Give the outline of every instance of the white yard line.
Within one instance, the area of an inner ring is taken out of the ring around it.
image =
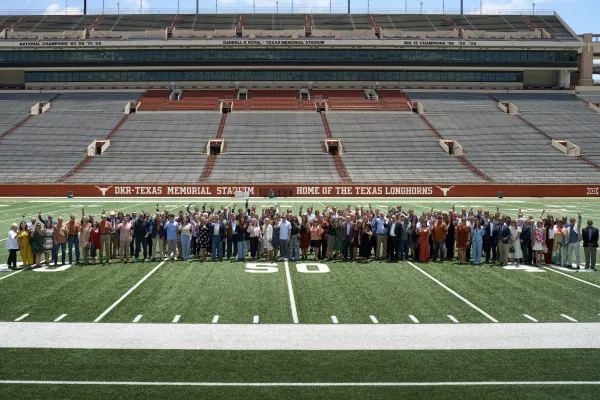
[[[537,322],[535,323],[539,322],[538,320],[527,314],[523,314],[524,317],[532,321],[533,322]]]
[[[219,317],[219,315],[215,315],[213,318],[212,323],[214,324],[218,323]]]
[[[334,324],[338,324],[339,322],[336,316],[331,316],[332,323]]]
[[[293,322],[295,324],[299,323],[298,313],[297,310],[293,288],[290,271],[288,261],[285,261],[285,270],[288,290],[291,310]]]
[[[135,323],[139,322],[142,319],[143,315],[139,314],[141,315],[138,315],[134,318],[132,322]]]
[[[181,315],[175,315],[174,319],[173,319],[172,323],[178,323],[181,317]]]
[[[576,319],[565,314],[560,314],[562,317],[572,322],[579,322]]]
[[[67,315],[68,314],[63,314],[61,315],[54,320],[54,322],[58,322],[65,318]]]
[[[379,322],[375,316],[373,315],[370,316],[371,321],[375,324],[378,324]]]
[[[98,322],[102,320],[106,315],[126,298],[138,287],[166,262],[162,261],[152,270],[137,283],[115,302],[101,314],[92,322]]]
[[[38,202],[37,204],[31,203],[30,205],[18,208],[2,209],[2,211],[0,211],[0,215],[4,216],[4,214],[9,214],[15,211],[20,210],[18,211],[23,210],[31,208],[33,208],[35,211],[37,217],[37,212],[40,208],[40,204]],[[46,202],[45,206],[58,203],[59,202]],[[17,212],[14,214],[18,216]],[[20,214],[23,215],[22,211]]]
[[[203,382],[131,381],[71,381],[15,380],[0,380],[0,384],[19,385],[65,385],[120,386],[187,386],[210,387],[424,387],[447,386],[595,386],[600,385],[600,381],[479,381],[453,381],[431,382]]]
[[[411,262],[407,262],[412,266],[419,271],[428,277],[442,287],[469,306],[487,318],[492,322],[497,323],[498,321],[490,315],[450,288],[437,279],[420,268]]]
[[[573,323],[563,319],[564,323],[538,323],[412,324],[250,324],[194,324],[108,323],[0,322],[0,348],[59,348],[82,349],[150,349],[173,350],[447,350],[518,349],[562,349],[589,348],[600,349],[600,323]]]
[[[447,316],[451,321],[455,323],[459,323],[459,322],[455,317],[451,315],[447,315]]]
[[[28,317],[31,314],[24,314],[22,315],[13,321],[17,322],[22,320]]]
[[[253,324],[258,324],[259,322],[259,316],[257,315],[256,314],[253,318]]]
[[[418,319],[413,315],[409,315],[409,317],[412,321],[413,322],[418,324],[419,323],[420,323]]]
[[[6,279],[7,278],[16,274],[24,271],[26,269],[22,269],[18,270],[7,275],[0,278],[0,280]]]
[[[600,285],[595,284],[579,278],[577,278],[566,273],[561,272],[556,270],[556,269],[548,267],[543,267],[544,269],[563,275],[570,278],[581,282],[600,289]]]

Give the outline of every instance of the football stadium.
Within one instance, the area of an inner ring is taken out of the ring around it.
[[[423,1],[406,1],[405,8],[383,10],[320,2],[316,8],[279,2],[244,2],[245,8],[231,8],[232,2],[196,3],[196,9],[150,9],[146,0],[120,3],[81,2],[37,11],[8,3],[0,12],[0,222],[5,232],[0,238],[0,398],[5,399],[380,399],[596,399],[600,398],[600,278],[596,265],[600,218],[600,89],[594,82],[600,50],[600,35],[573,29],[559,13],[535,6],[518,10],[465,9],[461,1],[439,1],[441,9],[424,9]]]

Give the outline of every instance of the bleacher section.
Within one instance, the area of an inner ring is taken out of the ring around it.
[[[30,115],[30,110],[36,103],[45,102],[54,97],[54,94],[44,93],[19,93],[17,94],[0,94],[0,136],[11,129]],[[0,152],[2,147],[1,142],[0,143]]]
[[[315,112],[274,112],[268,113],[234,112],[228,116],[222,138],[227,142],[227,152],[216,157],[216,161],[208,183],[312,183],[316,184],[339,183],[339,177],[330,155],[322,152],[321,144],[325,138],[323,127],[319,114]]]
[[[501,94],[383,90],[367,92],[378,99],[366,100],[367,93],[361,90],[311,90],[311,98],[326,98],[331,111],[321,115],[314,110],[314,100],[300,100],[299,90],[248,89],[248,100],[235,100],[231,113],[224,115],[219,112],[220,100],[235,98],[239,91],[231,89],[184,89],[179,100],[168,100],[171,90],[150,90],[140,97],[140,93],[101,92],[31,93],[0,94],[0,131],[9,133],[0,138],[0,180],[5,183],[63,182],[76,183],[231,183],[315,184],[356,183],[421,183],[436,184],[459,183],[600,183],[600,114],[588,107],[588,102],[599,103],[600,95],[555,93],[515,93]],[[553,139],[570,141],[581,148],[581,156],[568,156],[551,145]],[[111,146],[102,154],[87,158],[86,148],[95,140],[106,139],[110,134]],[[454,140],[463,147],[464,157],[449,155],[439,147],[438,138]],[[288,102],[312,105],[311,111],[278,111],[278,104]],[[209,155],[205,151],[209,139],[224,139],[223,154]],[[340,140],[342,153],[333,157],[325,152],[325,138]],[[32,116],[29,111],[37,103],[51,101],[51,108],[44,113]],[[514,104],[519,110],[518,116],[505,113],[498,108],[497,101]],[[371,102],[380,108],[356,110],[348,101]],[[138,113],[124,115],[125,104],[141,100]],[[412,101],[421,103],[425,112],[422,116],[409,111]],[[383,105],[406,109],[401,112],[382,109]],[[235,108],[243,102],[252,112]]]
[[[535,15],[531,16],[511,15],[480,15],[474,14],[462,15],[426,14],[372,14],[373,22],[384,30],[390,31],[392,37],[398,36],[400,31],[415,32],[444,32],[453,29],[454,25],[469,30],[492,32],[528,32],[533,27],[544,29],[556,40],[576,40],[568,28],[554,15]],[[177,14],[144,14],[138,15],[122,14],[120,15],[105,15],[98,27],[100,31],[123,32],[126,36],[135,32],[153,31],[158,32],[170,26]],[[45,33],[53,33],[58,34],[63,31],[83,30],[95,20],[97,15],[82,16],[78,15],[29,15],[16,30],[20,32]],[[308,14],[313,29],[326,33],[328,31],[354,32],[356,36],[374,36],[368,14]],[[264,36],[269,36],[273,31],[280,32],[287,30],[291,32],[303,30],[304,24],[303,14],[243,14],[243,28],[254,31],[264,31]],[[238,23],[240,14],[180,14],[177,20],[176,30],[218,32],[221,37],[225,31],[232,31]],[[0,29],[9,28],[22,17],[21,16],[0,16]]]
[[[221,116],[218,112],[188,113],[168,112],[170,113],[142,113],[132,115],[111,139],[111,145],[107,152],[99,156],[95,156],[89,164],[70,179],[70,183],[165,183],[195,183],[203,171],[207,156],[202,154],[206,147],[208,140],[216,136]]]
[[[513,115],[502,113],[494,102],[485,94],[441,93],[406,92],[412,100],[422,103],[425,109],[425,117],[445,139],[453,139],[462,145],[470,162],[498,183],[574,183],[600,180],[600,172],[574,157],[568,157],[551,146],[551,142],[534,129]],[[567,128],[563,119],[568,118],[568,112],[556,108],[553,115],[549,113],[530,120],[533,124],[544,123],[544,118],[550,124],[557,123],[562,130]],[[528,94],[524,96],[535,104],[548,97]],[[585,104],[576,100],[572,101],[585,111]],[[547,103],[539,106],[543,109],[549,107]],[[509,101],[510,96],[505,96],[500,98]],[[524,117],[530,114],[522,110]]]
[[[413,183],[434,183],[463,182],[482,183],[481,179],[473,174],[454,157],[444,153],[438,145],[438,140],[416,114],[408,113],[386,113],[368,112],[346,113],[328,113],[327,117],[333,138],[341,140],[345,153],[342,158],[347,171],[353,182],[390,183],[394,182]]]
[[[497,96],[499,100],[513,103],[518,107],[522,117],[540,129],[555,140],[569,140],[580,147],[582,153],[589,159],[595,162],[600,162],[600,114],[590,109],[581,101],[572,95],[564,94],[512,94]]]
[[[0,165],[8,167],[0,169],[0,181],[7,183],[23,183],[52,182],[68,172],[84,158],[87,147],[94,139],[104,139],[123,118],[125,104],[136,99],[140,93],[64,93],[53,103],[50,111],[35,116],[0,142]]]

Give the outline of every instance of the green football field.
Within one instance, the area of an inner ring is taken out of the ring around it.
[[[170,333],[175,324],[214,329],[223,324],[224,335],[235,335],[236,327],[272,328],[272,335],[285,335],[277,329],[293,326],[320,329],[366,329],[364,342],[369,342],[369,333],[392,325],[396,331],[430,327],[443,334],[467,325],[473,330],[509,326],[524,330],[533,325],[574,330],[600,326],[600,273],[575,272],[554,267],[477,267],[452,263],[370,262],[366,264],[337,261],[316,263],[311,257],[305,262],[273,262],[258,274],[252,265],[239,262],[158,262],[48,268],[34,271],[0,271],[0,326],[17,328],[17,336],[0,335],[0,398],[280,398],[475,398],[512,399],[597,398],[600,391],[599,351],[595,345],[547,346],[531,349],[520,348],[518,336],[507,338],[515,342],[515,347],[472,346],[468,339],[456,349],[381,350],[377,345],[353,350],[334,350],[346,339],[342,334],[316,350],[258,349],[242,345],[231,349],[213,350],[209,347],[178,349],[128,347],[126,343],[105,348],[69,347],[69,335],[93,332],[93,327],[113,326],[117,330],[164,328],[165,342],[177,343],[182,338]],[[514,217],[521,208],[525,214],[538,216],[543,208],[556,215],[576,216],[577,212],[600,223],[598,199],[553,198],[535,199],[419,199],[290,199],[250,199],[258,209],[278,203],[280,209],[330,205],[355,205],[385,209],[399,204],[418,213],[429,209],[468,208],[497,209]],[[154,211],[155,199],[0,199],[0,221],[6,233],[11,223],[38,214],[68,217],[72,213],[101,214],[101,210]],[[233,206],[235,199],[159,199],[161,209],[177,210],[199,204]],[[20,344],[18,334],[43,336],[54,329],[47,346]],[[0,260],[5,263],[8,251],[2,246]]]

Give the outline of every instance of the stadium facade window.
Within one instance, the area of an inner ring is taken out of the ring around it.
[[[178,71],[107,71],[51,71],[36,71],[26,72],[26,82],[34,83],[75,82],[158,82],[173,81],[177,82],[192,81],[415,81],[450,82],[523,82],[523,72],[467,71],[400,71],[356,70],[204,70]]]
[[[545,62],[577,62],[577,51],[504,51],[470,50],[406,50],[384,49],[324,49],[320,50],[312,49],[230,49],[216,50],[178,49],[176,50],[89,50],[55,51],[22,50],[16,51],[0,51],[0,62],[42,63],[47,62],[101,62],[109,64],[115,62],[195,61],[209,61],[213,62],[224,61],[288,61],[292,62],[297,60],[310,61],[423,61],[433,62],[437,61],[471,63],[494,62],[520,62],[524,63]]]

